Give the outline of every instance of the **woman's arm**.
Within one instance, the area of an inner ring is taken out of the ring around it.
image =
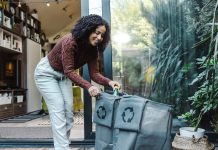
[[[88,63],[89,73],[92,80],[99,84],[104,85],[108,85],[112,87],[113,89],[117,88],[115,89],[120,89],[121,87],[120,83],[116,81],[113,81],[105,77],[99,73],[98,64],[97,58],[93,60],[92,60]]]
[[[94,59],[88,62],[88,67],[90,76],[93,81],[99,84],[104,85],[109,85],[109,83],[111,80],[107,78],[100,74],[98,64],[97,58],[95,59]]]

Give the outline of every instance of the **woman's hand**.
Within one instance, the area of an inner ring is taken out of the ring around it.
[[[94,97],[99,95],[101,92],[96,86],[91,86],[88,90],[88,91],[90,95],[90,96]]]
[[[119,89],[117,90],[121,89],[121,84],[119,82],[115,81],[110,81],[109,84],[113,89],[114,90],[115,89]]]

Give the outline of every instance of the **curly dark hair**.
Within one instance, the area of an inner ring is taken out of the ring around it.
[[[98,50],[99,52],[103,52],[108,43],[109,43],[110,39],[110,28],[108,23],[100,16],[95,14],[90,14],[92,15],[84,16],[78,20],[74,27],[71,31],[72,34],[76,41],[78,45],[78,47],[83,47],[83,46],[88,44],[88,39],[91,33],[95,32],[96,28],[102,25],[104,25],[106,29],[106,31],[104,35],[103,40],[98,46]]]

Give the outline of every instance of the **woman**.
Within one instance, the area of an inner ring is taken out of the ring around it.
[[[89,73],[92,80],[102,85],[108,85],[115,89],[115,85],[120,89],[120,84],[105,77],[100,74],[98,68],[98,61],[110,39],[110,29],[108,23],[99,16],[97,15],[89,15],[83,17],[79,20],[77,22],[71,33],[62,37],[47,56],[40,61],[36,68],[35,73],[35,81],[38,88],[40,92],[44,98],[47,104],[51,121],[54,141],[55,150],[69,150],[69,142],[70,130],[72,126],[73,119],[72,108],[72,84],[70,80],[83,88],[88,90],[90,96],[96,96],[100,94],[100,90],[95,86],[85,80],[74,71],[87,63],[89,69]]]

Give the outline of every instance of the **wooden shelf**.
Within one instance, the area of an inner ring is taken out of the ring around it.
[[[14,34],[8,31],[9,30],[1,29],[0,27],[0,43],[1,49],[5,52],[7,52],[7,49],[9,53],[12,52],[22,53],[23,48],[22,43],[22,37]]]
[[[16,50],[11,49],[4,47],[0,46],[0,52],[7,53],[11,54],[9,53],[14,54],[19,54],[23,53]]]
[[[11,104],[7,104],[5,105],[0,105],[0,117],[1,119],[13,116],[13,105]]]
[[[36,87],[31,86],[34,80],[28,81],[26,80],[33,77],[27,72],[29,71],[34,68],[28,68],[29,63],[31,67],[36,65],[35,63],[39,61],[41,56],[40,51],[41,46],[43,42],[43,39],[41,35],[46,35],[42,33],[41,26],[41,22],[37,19],[32,16],[28,8],[18,7],[17,3],[9,3],[9,8],[4,7],[0,8],[0,51],[1,55],[0,60],[0,69],[1,73],[0,78],[2,91],[0,88],[0,93],[12,93],[12,99],[7,101],[7,99],[2,101],[1,100],[2,97],[0,97],[0,119],[14,116],[23,114],[27,112],[27,100],[28,102],[28,106],[31,110],[33,106],[34,108],[36,103],[31,102],[32,96],[31,92],[38,92]],[[38,106],[40,106],[41,100],[40,102],[41,95],[39,94],[35,96],[38,101]],[[27,88],[30,90],[26,91],[25,89],[2,89],[6,87],[15,88]],[[31,94],[31,98],[27,97]],[[31,70],[31,74],[33,71]]]
[[[26,90],[24,89],[14,89],[8,90],[10,89],[6,89],[4,90],[0,90],[0,95],[1,93],[0,100],[0,119],[2,119],[14,116],[19,115],[25,114],[27,112],[26,95]],[[8,97],[8,99],[4,99]]]
[[[11,33],[21,37],[23,38],[24,36],[19,33],[15,31],[14,30],[2,25],[1,23],[0,25],[0,29],[3,29]]]
[[[0,14],[1,12],[0,19],[0,28],[19,36],[23,38],[28,38],[38,43],[42,43],[40,42],[42,41],[40,36],[42,31],[41,28],[41,22],[37,19],[32,16],[28,11],[22,8],[18,7],[16,3],[10,3],[9,8],[10,8],[9,11],[2,8],[0,8]],[[3,18],[5,18],[9,21],[3,21],[6,19]]]

